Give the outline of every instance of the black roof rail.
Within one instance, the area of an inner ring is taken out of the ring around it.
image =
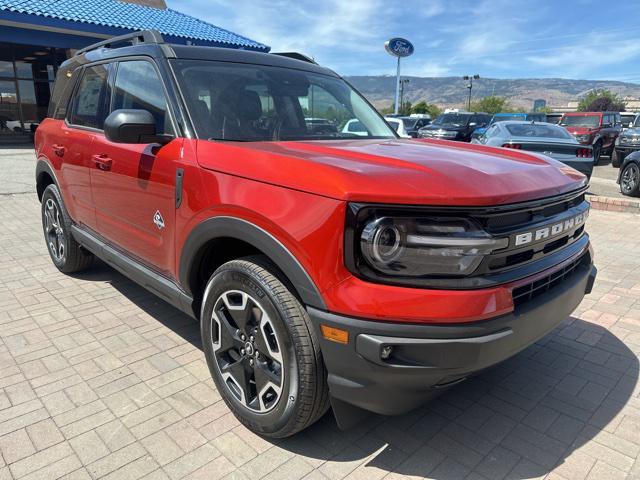
[[[156,44],[163,44],[165,43],[161,33],[156,30],[146,30],[142,31],[139,31],[107,39],[103,41],[92,44],[77,51],[75,55],[80,55],[102,47],[107,48],[115,44],[128,42],[132,45],[136,45],[141,43]]]
[[[271,54],[286,57],[298,60],[303,61],[317,65],[317,62],[312,58],[308,56],[298,52],[274,52]]]

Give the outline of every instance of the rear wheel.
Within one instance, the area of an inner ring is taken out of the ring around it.
[[[621,173],[620,182],[620,187],[621,191],[624,195],[637,197],[640,196],[640,168],[637,163],[631,162],[626,165]]]
[[[43,231],[49,254],[55,266],[63,273],[71,273],[81,271],[90,267],[93,262],[93,255],[81,247],[71,234],[72,221],[67,213],[57,186],[51,183],[43,192],[41,210]]]
[[[206,288],[201,315],[201,331],[205,356],[214,381],[225,402],[242,423],[256,433],[273,438],[290,436],[312,424],[326,412],[329,405],[326,372],[316,336],[306,311],[296,298],[276,275],[276,268],[263,255],[227,262],[215,271]]]

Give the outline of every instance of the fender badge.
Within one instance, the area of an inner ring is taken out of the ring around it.
[[[153,218],[153,222],[157,227],[159,229],[163,229],[165,226],[164,220],[160,212],[156,211]]]

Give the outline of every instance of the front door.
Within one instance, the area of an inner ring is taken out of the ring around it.
[[[174,238],[176,161],[180,153],[181,139],[176,139],[164,146],[133,144],[115,144],[100,135],[95,137],[91,149],[91,180],[98,233],[115,246],[167,276],[172,269],[174,257]],[[158,132],[173,134],[174,130],[169,115],[164,88],[154,64],[146,60],[131,60],[118,63],[113,88],[111,111],[119,109],[146,109],[154,115]]]

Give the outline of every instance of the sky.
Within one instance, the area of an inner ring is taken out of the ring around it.
[[[384,51],[384,42],[393,37],[403,37],[414,43],[415,55],[402,60],[402,75],[438,77],[477,74],[486,78],[568,78],[598,80],[616,80],[640,83],[640,36],[638,32],[640,1],[537,0],[533,1],[510,0],[420,0],[409,2],[368,0],[167,0],[168,6],[273,47],[271,51],[297,51],[311,56],[319,63],[343,75],[395,75],[395,59]]]

